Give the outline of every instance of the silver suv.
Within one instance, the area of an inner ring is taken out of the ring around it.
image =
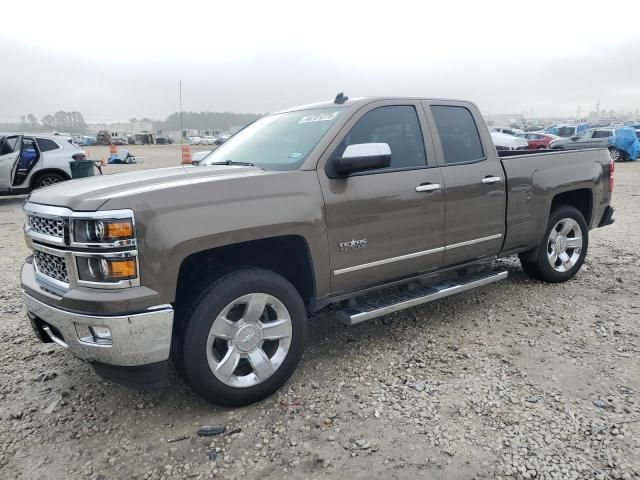
[[[73,160],[80,160],[85,158],[84,152],[75,145],[70,137],[42,134],[0,134],[0,195],[29,193],[31,190],[63,181],[71,178],[71,174],[69,162]]]

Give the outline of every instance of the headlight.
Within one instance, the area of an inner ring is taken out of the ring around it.
[[[79,243],[110,243],[122,240],[134,239],[134,228],[132,219],[79,219],[73,221],[73,232],[74,242]]]
[[[137,257],[128,253],[121,256],[109,257],[111,256],[80,256],[76,257],[78,272],[78,278],[80,281],[110,283],[119,282],[125,280],[129,280],[136,279],[138,275],[137,268]]]

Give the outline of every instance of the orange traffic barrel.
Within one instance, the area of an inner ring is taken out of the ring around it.
[[[117,150],[116,145],[112,143],[111,145],[110,143],[110,155],[115,155],[117,154]]]
[[[187,144],[186,144],[182,146],[182,165],[186,164],[191,165],[192,163],[192,155],[191,146]]]

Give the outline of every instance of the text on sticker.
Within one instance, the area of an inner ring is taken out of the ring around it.
[[[302,117],[298,123],[302,124],[303,123],[319,122],[326,121],[330,121],[336,118],[339,114],[339,112],[331,112],[333,113],[328,113],[316,114]]]

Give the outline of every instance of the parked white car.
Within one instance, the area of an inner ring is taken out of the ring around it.
[[[525,134],[525,131],[521,129],[510,127],[499,126],[495,126],[490,128],[491,133],[492,132],[496,132],[503,133],[515,136],[521,136]]]
[[[516,136],[509,134],[498,132],[491,131],[490,134],[497,150],[528,150],[528,142],[525,138]]]
[[[201,145],[203,141],[204,140],[200,137],[195,136],[193,137],[188,137],[188,141],[190,145]]]
[[[73,142],[71,137],[41,134],[1,134],[0,139],[0,195],[20,194],[27,193],[35,189],[71,179],[70,161],[85,159],[85,154]]]

